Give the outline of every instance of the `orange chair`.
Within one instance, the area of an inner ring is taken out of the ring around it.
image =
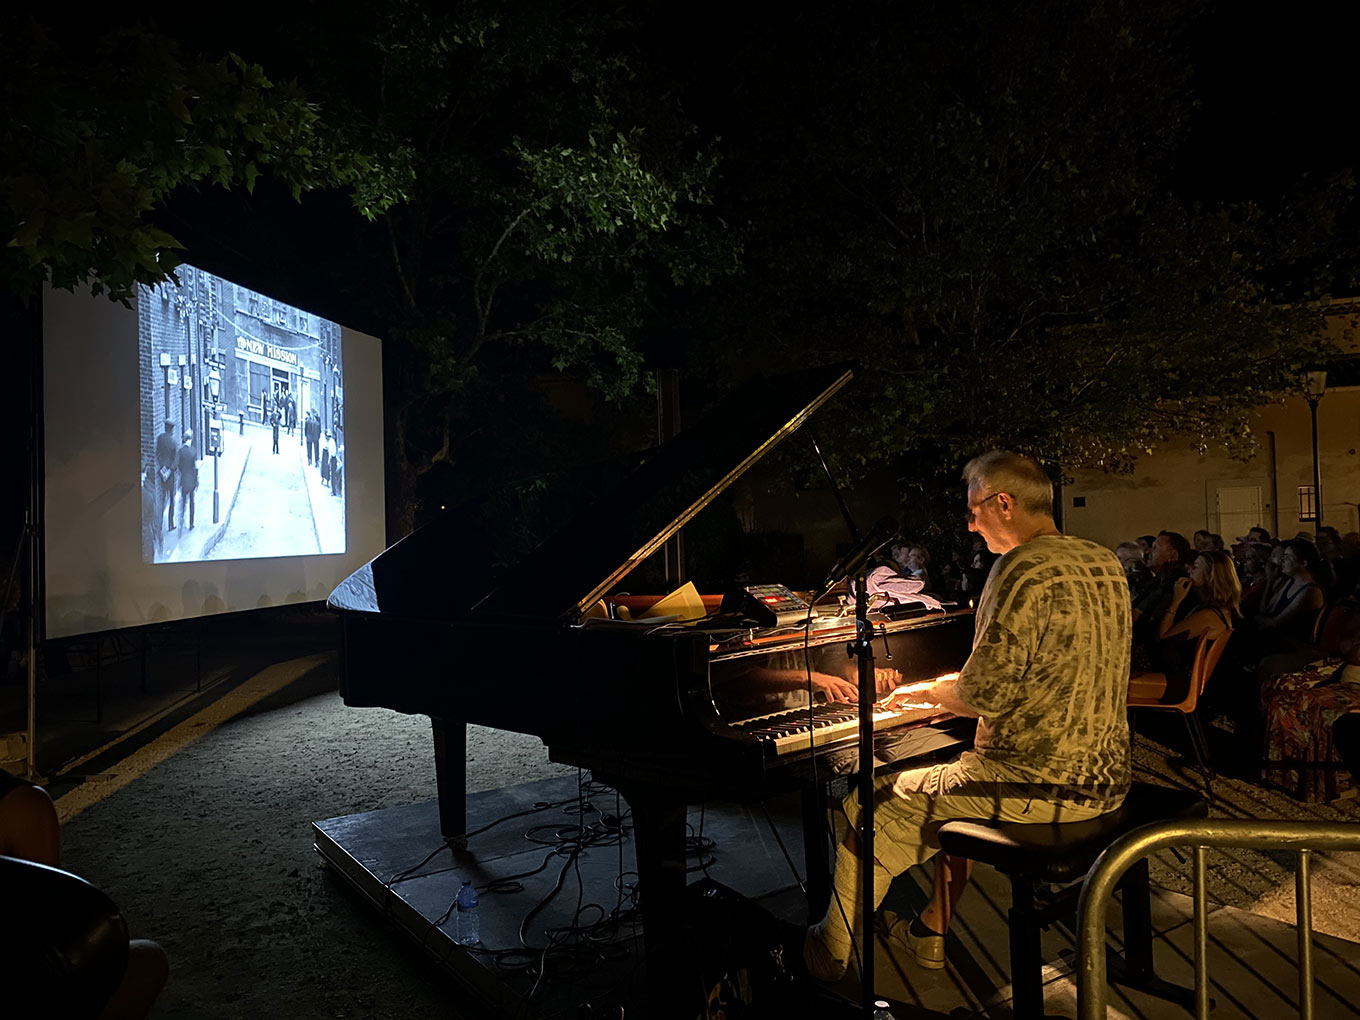
[[[1128,709],[1155,709],[1176,711],[1182,714],[1196,760],[1206,776],[1206,790],[1214,776],[1209,760],[1208,747],[1203,728],[1197,713],[1198,702],[1233,633],[1229,630],[1215,638],[1201,637],[1198,641],[1190,672],[1190,681],[1186,692],[1172,692],[1167,674],[1152,672],[1136,672],[1131,675],[1128,697]]]

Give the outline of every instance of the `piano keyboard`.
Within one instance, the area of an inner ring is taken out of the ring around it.
[[[858,706],[837,703],[814,705],[810,711],[805,707],[752,718],[735,725],[739,730],[760,740],[767,752],[776,756],[806,750],[811,747],[814,738],[819,745],[856,733],[858,729]],[[876,728],[882,723],[902,717],[903,713],[876,708],[872,718]]]

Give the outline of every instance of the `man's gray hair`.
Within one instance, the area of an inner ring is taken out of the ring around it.
[[[994,450],[970,460],[963,470],[963,477],[970,491],[987,485],[994,492],[1005,492],[1011,495],[1022,509],[1031,514],[1053,515],[1053,483],[1040,464],[1034,458],[1004,450]]]

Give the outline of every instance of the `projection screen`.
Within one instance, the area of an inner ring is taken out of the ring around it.
[[[46,635],[51,638],[325,598],[334,586],[384,548],[381,350],[379,340],[187,264],[170,285],[139,289],[132,309],[90,294],[48,290],[43,297]]]

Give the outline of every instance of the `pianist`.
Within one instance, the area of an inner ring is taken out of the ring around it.
[[[876,779],[873,890],[877,907],[893,878],[938,853],[934,832],[952,818],[989,818],[1038,823],[1081,820],[1118,808],[1129,786],[1130,770],[1126,702],[1131,625],[1127,586],[1119,560],[1101,545],[1059,533],[1052,515],[1053,486],[1036,460],[998,450],[971,461],[966,468],[969,528],[983,536],[990,550],[1001,555],[989,575],[978,605],[973,651],[955,680],[943,679],[910,698],[939,703],[956,714],[979,717],[974,749],[955,761]],[[835,865],[833,901],[826,917],[808,931],[804,955],[810,973],[824,980],[836,980],[845,972],[853,944],[849,923],[859,920],[858,797],[853,790],[843,804],[850,824]],[[878,921],[897,953],[933,970],[944,966],[944,934],[969,877],[969,862],[941,855],[936,867],[932,897],[917,919],[899,920],[885,913]]]

